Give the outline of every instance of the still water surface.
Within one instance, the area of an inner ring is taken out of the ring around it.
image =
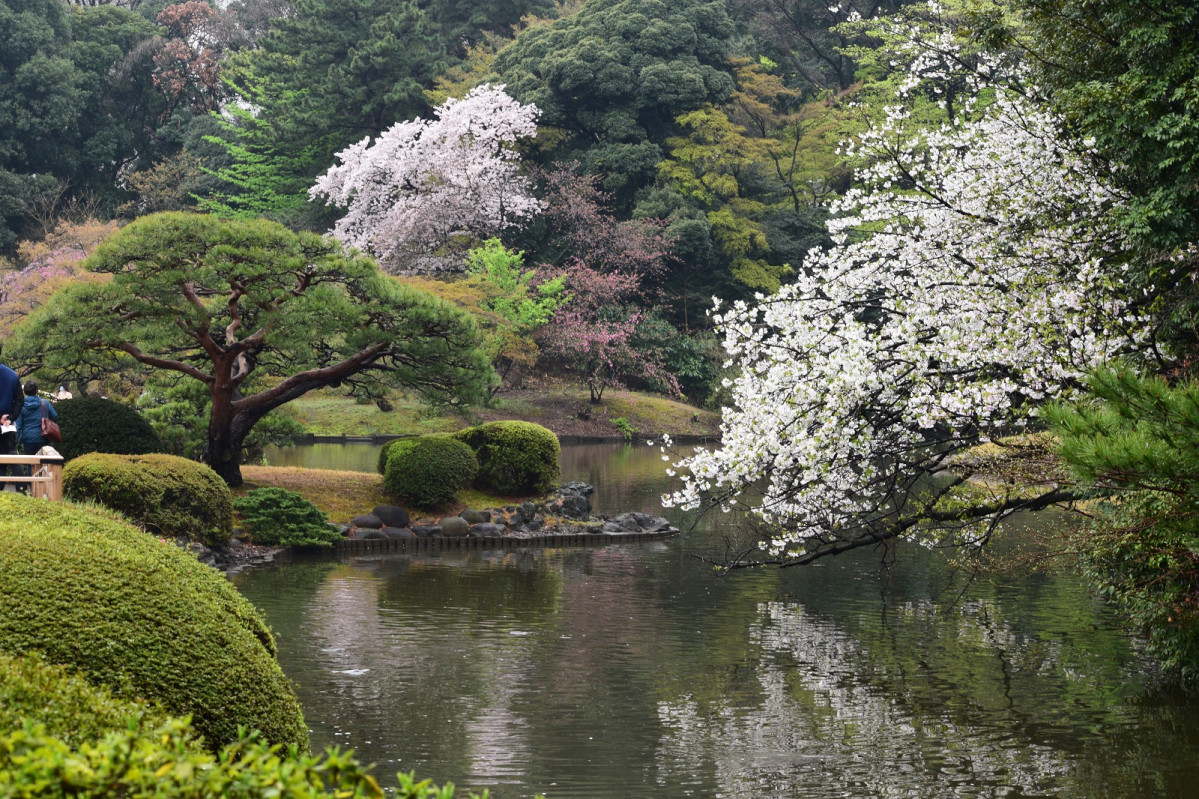
[[[489,787],[494,797],[749,797],[1199,797],[1199,700],[1154,682],[1113,617],[1068,574],[966,582],[934,554],[906,547],[886,570],[875,553],[859,553],[801,569],[739,573],[718,579],[694,554],[719,555],[729,532],[706,519],[695,531],[672,541],[598,548],[382,556],[287,564],[237,575],[236,586],[264,612],[278,637],[282,667],[296,683],[316,749],[332,743],[353,748],[385,781],[399,769],[473,788]],[[579,445],[563,448],[563,477],[595,483],[597,511],[660,510],[656,498],[668,486],[657,452],[645,446]],[[342,468],[373,469],[376,446],[343,444],[334,461]],[[331,451],[291,453],[294,465],[328,465]]]

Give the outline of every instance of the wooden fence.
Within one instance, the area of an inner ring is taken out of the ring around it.
[[[0,455],[0,471],[7,472],[6,467],[30,467],[30,476],[4,474],[0,475],[0,484],[12,485],[25,484],[29,486],[31,496],[60,502],[63,498],[62,483],[62,470],[64,459],[53,447],[45,446],[36,455]]]
[[[493,549],[510,550],[528,547],[603,546],[616,543],[636,543],[667,538],[678,534],[677,529],[652,533],[586,534],[559,533],[522,537],[500,536],[478,537],[471,536],[455,537],[439,536],[408,538],[372,539],[347,539],[335,543],[335,555],[358,555],[394,552],[431,552]]]

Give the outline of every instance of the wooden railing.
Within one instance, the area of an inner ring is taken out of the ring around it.
[[[31,476],[0,474],[0,484],[18,484],[28,484],[30,496],[59,501],[63,499],[62,484],[62,470],[64,459],[53,447],[45,446],[35,455],[0,455],[0,471],[9,471],[1,467],[17,467],[30,466]]]

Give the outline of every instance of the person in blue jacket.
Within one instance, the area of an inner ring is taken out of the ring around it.
[[[23,407],[21,393],[21,381],[16,372],[6,365],[0,364],[0,425],[14,425],[19,423],[19,416]],[[0,455],[17,454],[17,432],[0,433]],[[0,467],[0,475],[11,476],[19,476],[22,470],[14,465]]]
[[[17,424],[23,455],[35,455],[46,443],[41,432],[41,420],[43,415],[57,422],[58,418],[57,413],[53,406],[45,400],[38,397],[39,386],[35,380],[29,380],[24,385],[24,392],[25,396]]]

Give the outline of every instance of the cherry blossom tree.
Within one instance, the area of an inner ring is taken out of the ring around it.
[[[982,546],[1005,517],[1018,510],[1044,507],[1068,495],[1055,487],[1006,486],[968,495],[960,489],[972,473],[959,456],[966,449],[1026,428],[1040,401],[1067,395],[1087,371],[1136,345],[1144,335],[1118,278],[1122,240],[1111,220],[1122,199],[1091,167],[1088,144],[1064,140],[1057,121],[1027,87],[1026,77],[985,56],[968,77],[974,96],[939,129],[912,129],[905,106],[896,105],[849,149],[864,162],[857,185],[835,207],[832,248],[811,252],[802,276],[773,295],[713,312],[729,358],[741,371],[731,383],[734,404],[724,410],[722,446],[681,460],[682,488],[665,499],[674,506],[746,506],[763,524],[765,538],[733,561],[792,565],[905,536],[931,546]],[[905,92],[961,73],[952,40],[945,34],[917,52]]]
[[[516,102],[504,92],[504,86],[478,86],[460,100],[449,99],[435,111],[435,118],[397,123],[372,142],[369,136],[338,154],[339,161],[309,190],[310,198],[325,197],[328,203],[346,206],[348,211],[331,232],[340,240],[372,252],[392,271],[433,271],[462,268],[461,258],[438,258],[448,249],[462,249],[527,221],[541,209],[528,180],[521,172],[519,154],[513,145],[536,134],[537,107]]]

